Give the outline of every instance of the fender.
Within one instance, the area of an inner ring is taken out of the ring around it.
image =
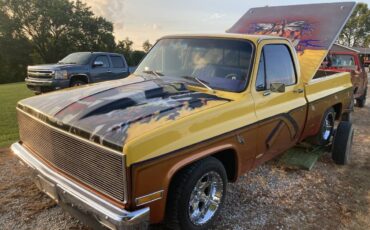
[[[166,154],[166,155],[133,165],[131,170],[132,182],[136,182],[132,186],[132,195],[131,199],[133,208],[136,208],[135,199],[158,191],[163,191],[163,198],[149,203],[148,205],[151,209],[157,211],[151,213],[151,223],[158,223],[162,221],[165,215],[165,211],[168,193],[171,182],[178,172],[179,172],[184,168],[194,162],[206,157],[211,156],[224,151],[229,151],[234,153],[235,161],[235,175],[234,181],[242,172],[241,162],[238,149],[239,147],[232,143],[217,143],[211,144],[200,143],[177,153]],[[150,181],[142,179],[149,177],[153,178]],[[235,135],[231,137],[237,142]],[[252,168],[252,163],[250,165]]]

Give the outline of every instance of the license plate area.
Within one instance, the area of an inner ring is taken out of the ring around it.
[[[40,175],[37,175],[35,179],[35,183],[39,189],[45,193],[55,201],[58,202],[59,200],[57,192],[56,185],[50,182],[46,179]]]

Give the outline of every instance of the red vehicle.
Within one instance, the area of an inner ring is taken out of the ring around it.
[[[366,102],[367,89],[368,79],[367,74],[358,54],[354,52],[338,51],[331,51],[325,59],[321,66],[320,70],[334,72],[350,72],[351,74],[352,83],[354,88],[354,97],[356,101],[356,105],[359,107],[364,107]]]

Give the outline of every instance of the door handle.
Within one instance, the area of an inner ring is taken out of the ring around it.
[[[111,73],[112,71],[111,70],[107,70],[107,73]]]
[[[292,92],[296,93],[303,93],[304,91],[304,89],[297,89]]]
[[[265,91],[263,94],[263,96],[269,96],[271,93],[271,91]]]

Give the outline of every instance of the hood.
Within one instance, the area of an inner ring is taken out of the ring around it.
[[[175,121],[183,117],[227,102],[228,100],[209,94],[189,90],[183,83],[165,82],[161,80],[147,80],[141,77],[133,76],[122,80],[110,81],[101,83],[37,96],[22,100],[18,104],[18,108],[52,125],[82,137],[111,148],[122,151],[124,144],[129,140],[137,137],[142,134],[147,130],[152,130]]]
[[[44,65],[40,65],[28,66],[28,70],[58,70],[66,68],[75,67],[80,67],[80,65],[72,64],[42,64]]]
[[[295,47],[298,54],[298,59],[300,63],[301,77],[305,83],[311,81],[331,47],[338,37],[342,29],[346,23],[356,5],[356,2],[342,2],[340,3],[330,3],[314,4],[264,7],[251,9],[236,22],[227,32],[234,33],[264,35],[268,35],[284,37],[290,40]]]

